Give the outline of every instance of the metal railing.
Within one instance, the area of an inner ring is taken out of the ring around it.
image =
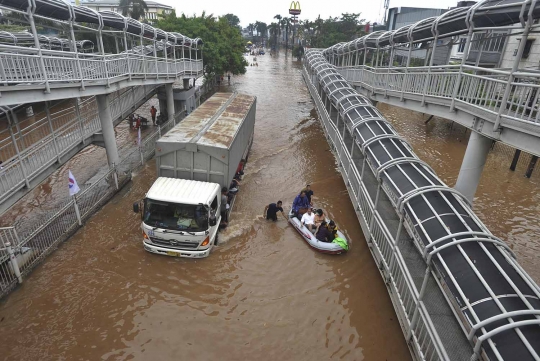
[[[192,59],[186,58],[174,60],[158,59],[152,56],[133,54],[114,54],[110,55],[78,54],[67,52],[40,49],[43,56],[39,57],[37,49],[3,45],[0,49],[0,83],[4,85],[3,91],[9,91],[12,86],[29,85],[45,89],[46,84],[53,87],[57,84],[68,83],[72,86],[103,85],[109,85],[120,80],[138,78],[166,79],[184,76],[201,76],[203,68],[202,59]],[[41,70],[41,59],[43,60],[45,73]]]
[[[85,141],[102,128],[97,108],[95,97],[90,97],[72,107],[50,115],[48,120],[46,116],[27,128],[22,130],[17,136],[13,135],[0,142],[0,153],[3,157],[3,167],[0,171],[0,202],[24,187],[28,187],[31,181],[40,175],[42,171],[60,160],[60,158]],[[155,92],[157,86],[145,86],[141,87],[134,87],[120,94],[113,95],[109,102],[113,121],[117,119],[124,119],[134,106],[145,100]],[[6,132],[13,132],[10,127]],[[31,142],[29,147],[24,146]]]
[[[60,206],[58,211],[38,224],[33,229],[10,227],[0,228],[0,298],[11,291],[22,278],[28,275],[30,271],[58,246],[62,242],[68,239],[81,226],[83,221],[88,218],[109,199],[126,183],[131,179],[131,171],[118,173],[115,167],[89,186],[81,191],[75,197],[70,199]]]
[[[482,68],[465,65],[454,65],[423,67],[404,67],[376,68],[360,65],[351,67],[338,67],[337,69],[345,79],[355,85],[364,87],[372,92],[396,96],[402,99],[407,98],[428,102],[448,105],[451,109],[457,107],[463,110],[473,109],[481,112],[487,117],[494,120],[500,115],[501,121],[501,126],[526,126],[529,131],[540,132],[540,73],[524,72],[513,72],[505,70]],[[507,102],[502,102],[506,89],[509,88],[509,96]],[[511,76],[513,81],[509,82]]]

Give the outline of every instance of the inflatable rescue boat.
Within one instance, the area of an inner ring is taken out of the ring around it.
[[[345,240],[347,246],[343,247],[338,243],[334,242],[324,242],[320,241],[312,234],[308,228],[301,224],[300,220],[296,217],[291,209],[289,212],[289,221],[302,237],[310,247],[320,252],[330,254],[339,254],[346,253],[350,245],[348,241],[338,228],[337,232],[338,238]],[[329,221],[327,218],[327,222]]]

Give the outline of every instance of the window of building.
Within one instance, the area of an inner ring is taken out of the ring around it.
[[[525,46],[522,56],[523,60],[524,59],[528,58],[534,39],[527,39],[526,42]]]
[[[525,46],[521,59],[527,59],[531,50],[532,44],[534,40],[535,39],[527,39],[526,42]],[[519,50],[517,47],[514,51],[513,56],[517,56],[518,50]]]
[[[466,43],[466,38],[461,38],[458,46],[458,53],[463,53],[464,51],[464,50]]]

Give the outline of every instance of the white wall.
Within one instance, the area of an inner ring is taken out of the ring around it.
[[[534,39],[528,58],[520,60],[519,64],[519,68],[524,69],[524,68],[540,70],[540,37],[536,34],[532,34],[528,36],[528,39]],[[514,55],[518,48],[520,43],[521,35],[513,35],[508,38],[501,65],[502,68],[511,68],[517,56]],[[511,32],[513,34],[517,32],[517,29]]]

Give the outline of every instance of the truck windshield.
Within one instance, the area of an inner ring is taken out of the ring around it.
[[[177,204],[149,199],[145,199],[144,215],[143,222],[150,226],[173,230],[198,232],[208,230],[208,210],[202,205]]]

